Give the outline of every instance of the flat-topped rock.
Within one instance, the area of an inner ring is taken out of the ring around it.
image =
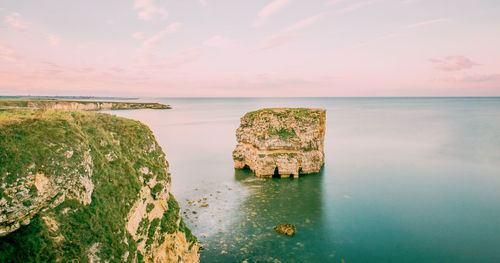
[[[326,110],[322,109],[294,108],[268,108],[247,113],[241,119],[240,127],[236,131],[236,135],[238,144],[233,152],[233,157],[235,164],[235,168],[250,168],[258,177],[297,177],[301,174],[306,174],[319,172],[324,163],[324,142]]]

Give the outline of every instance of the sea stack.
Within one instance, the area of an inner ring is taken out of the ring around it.
[[[239,127],[236,131],[237,145],[233,153],[235,168],[249,168],[259,177],[297,177],[301,174],[307,174],[319,172],[324,163],[324,141],[326,114],[326,110],[322,109],[296,108],[267,108],[249,112],[243,116]]]

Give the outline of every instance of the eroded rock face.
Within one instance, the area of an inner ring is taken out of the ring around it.
[[[18,109],[25,108],[33,109],[56,110],[83,110],[88,111],[107,110],[130,109],[170,109],[170,106],[158,103],[136,102],[124,102],[102,101],[80,101],[64,100],[38,99],[19,99],[5,100],[6,99],[0,101],[0,108],[11,108],[9,109],[18,108]]]
[[[97,110],[127,109],[142,109],[146,108],[153,109],[170,109],[170,106],[157,103],[141,103],[119,102],[82,101],[67,101],[49,100],[45,101],[42,100],[38,101],[29,101],[27,106],[30,108],[48,109],[55,110],[88,110],[92,111]]]
[[[90,112],[41,111],[24,110],[20,111],[0,111],[0,262],[199,262],[197,241],[185,224],[180,214],[180,207],[170,191],[171,179],[165,155],[149,129],[139,122],[110,115]]]
[[[251,112],[242,117],[240,127],[235,131],[238,143],[233,153],[235,168],[250,168],[258,177],[269,177],[273,176],[286,177],[297,177],[301,174],[306,174],[319,172],[324,163],[324,141],[326,114],[325,109],[288,108],[275,108],[271,109],[263,109]]]

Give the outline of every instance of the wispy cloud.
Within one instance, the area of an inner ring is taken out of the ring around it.
[[[140,40],[145,38],[144,33],[142,32],[136,32],[132,34],[132,37],[135,39]]]
[[[397,38],[401,36],[401,34],[395,33],[390,33],[392,34],[387,34],[376,38],[371,40],[360,43],[353,46],[350,48],[358,48],[368,46],[384,40],[390,39]]]
[[[205,0],[199,0],[200,4],[204,6],[207,6],[207,1]]]
[[[6,60],[9,61],[15,61],[20,59],[21,57],[17,54],[15,50],[7,46],[0,44],[0,59]]]
[[[265,50],[270,49],[281,46],[299,37],[292,34],[292,33],[306,28],[314,24],[320,20],[324,16],[323,12],[319,14],[316,14],[310,17],[300,20],[293,24],[287,27],[279,33],[269,36],[268,36],[258,43],[256,47],[252,51],[259,50]]]
[[[263,25],[267,22],[268,17],[272,16],[291,2],[291,0],[273,0],[273,1],[260,10],[260,11],[257,18],[252,25],[252,27],[259,27]]]
[[[59,45],[59,44],[61,41],[60,37],[56,35],[52,34],[48,34],[47,39],[49,43],[51,46],[55,46]]]
[[[22,31],[27,30],[30,24],[24,21],[23,20],[20,14],[16,12],[15,12],[8,15],[5,18],[5,22],[14,28]]]
[[[159,15],[160,17],[165,18],[168,16],[168,12],[166,8],[160,7],[156,5],[155,0],[135,0],[134,5],[134,9],[138,9],[139,10],[138,14],[138,18],[142,20],[151,20],[155,14]]]
[[[286,34],[277,34],[275,35],[269,36],[263,39],[257,46],[254,50],[265,50],[274,48],[285,44],[295,39],[297,37],[292,35]]]
[[[197,60],[203,55],[204,51],[205,50],[201,47],[191,47],[193,48],[189,48],[181,50],[176,52],[165,60],[164,59],[163,65],[159,65],[161,66],[171,68],[175,68],[185,64],[193,62]]]
[[[435,65],[437,69],[445,71],[457,71],[471,68],[474,66],[479,65],[468,58],[464,56],[449,56],[439,59],[434,58],[429,60],[429,61]]]
[[[445,22],[449,21],[449,19],[445,18],[441,18],[437,19],[427,20],[425,21],[413,24],[406,26],[409,28],[414,28],[423,26],[433,24]]]
[[[303,29],[311,25],[312,25],[321,19],[324,15],[325,14],[320,13],[307,18],[303,19],[288,27],[285,31],[290,32],[298,30]]]
[[[326,5],[334,5],[344,2],[348,1],[346,0],[328,0],[326,3]]]
[[[405,4],[411,4],[419,1],[421,0],[402,0],[401,2]]]
[[[339,9],[339,12],[342,13],[350,12],[364,7],[369,6],[376,3],[384,1],[385,0],[363,0],[365,1],[360,1],[356,3],[350,5],[341,9]]]
[[[230,38],[217,35],[218,36],[214,36],[206,40],[202,43],[203,46],[211,48],[223,48],[232,47],[236,45],[236,41],[235,40]]]
[[[500,74],[465,74],[465,75],[457,77],[456,79],[459,81],[468,82],[483,82],[496,81],[500,81]]]
[[[152,51],[157,48],[160,42],[167,36],[178,31],[182,26],[183,24],[178,22],[174,22],[169,25],[163,30],[156,33],[156,34],[149,38],[145,40],[144,41],[141,47],[137,52],[137,54],[138,58],[143,59],[148,56],[151,55]]]
[[[489,83],[494,84],[497,88],[499,84],[500,86],[500,74],[498,73],[470,73],[463,71],[461,72],[457,72],[452,75],[448,75],[446,76],[433,79],[434,80],[448,82],[471,83],[477,84],[486,83],[484,84]]]

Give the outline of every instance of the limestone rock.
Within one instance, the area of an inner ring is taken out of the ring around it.
[[[274,230],[279,233],[282,234],[290,236],[293,236],[296,231],[296,226],[292,224],[288,223],[282,223],[274,227]]]
[[[324,141],[326,114],[325,109],[289,108],[270,108],[250,112],[242,117],[240,126],[236,131],[237,145],[233,153],[233,159],[235,163],[235,168],[250,168],[258,177],[269,177],[273,176],[286,177],[297,177],[301,174],[306,174],[319,172],[324,163]]]
[[[148,128],[139,122],[106,114],[86,112],[23,110],[0,111],[0,262],[117,262],[121,260],[125,262],[199,262],[198,243],[181,217],[178,203],[170,192],[171,180],[165,155]]]
[[[0,101],[0,108],[9,108],[13,109],[24,108],[34,109],[55,110],[84,110],[88,111],[105,110],[132,109],[171,109],[171,106],[158,103],[134,102],[125,102],[103,101],[88,101],[66,100],[44,99],[5,99]]]

